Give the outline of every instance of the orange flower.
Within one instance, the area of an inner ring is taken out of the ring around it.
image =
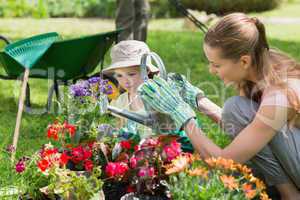
[[[187,173],[191,176],[200,176],[206,179],[208,179],[208,175],[209,171],[207,169],[200,167],[197,168],[192,170],[187,171],[189,172]]]
[[[236,167],[233,160],[231,159],[227,159],[221,157],[217,158],[216,163],[216,165],[219,167],[221,167],[225,169],[232,170],[236,170]]]
[[[238,184],[233,176],[221,175],[223,176],[220,176],[221,181],[223,182],[224,186],[230,189],[231,190],[236,189],[238,188]]]
[[[166,166],[166,172],[165,172],[167,175],[180,172],[184,170],[188,165],[190,162],[190,157],[188,155],[184,155],[184,154],[179,156],[175,159],[171,161],[173,162],[171,164]]]
[[[215,167],[216,165],[217,159],[213,157],[205,159],[205,162],[211,167]]]
[[[260,200],[271,200],[265,192],[261,192],[263,193],[260,193]]]
[[[251,173],[251,169],[249,168],[245,165],[237,164],[236,166],[237,168],[242,174],[247,175]]]
[[[266,187],[263,181],[262,181],[258,179],[256,179],[255,184],[256,184],[256,188],[260,190],[265,190],[266,188]]]
[[[256,195],[257,191],[256,193],[256,190],[252,189],[252,185],[250,184],[243,184],[242,188],[244,192],[247,199],[253,199]]]

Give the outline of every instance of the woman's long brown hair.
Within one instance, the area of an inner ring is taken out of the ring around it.
[[[223,58],[237,60],[244,55],[250,55],[252,64],[257,75],[258,80],[264,84],[259,84],[248,81],[244,81],[237,84],[238,89],[243,91],[247,97],[258,102],[261,100],[262,91],[266,88],[270,86],[285,88],[287,92],[286,94],[292,106],[298,111],[300,111],[300,97],[291,89],[290,89],[286,83],[288,78],[295,78],[300,79],[300,64],[284,53],[274,49],[270,49],[267,39],[264,25],[258,18],[251,18],[242,13],[234,13],[225,16],[219,20],[216,24],[210,27],[204,38],[204,43],[212,47],[221,49],[222,55]]]

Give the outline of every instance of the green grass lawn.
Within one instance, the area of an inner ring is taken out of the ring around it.
[[[199,32],[185,31],[166,31],[150,30],[148,39],[148,43],[152,50],[158,53],[164,61],[168,71],[177,72],[190,76],[192,83],[201,87],[206,92],[207,96],[221,106],[227,97],[234,95],[232,89],[225,88],[219,79],[210,75],[208,71],[207,62],[202,49],[202,44],[203,34]],[[39,149],[43,143],[47,142],[46,137],[46,127],[55,118],[55,114],[33,115],[24,112],[22,121],[21,134],[18,146],[17,157],[27,155]],[[18,91],[19,85],[14,81],[8,81],[0,80],[0,149],[2,149],[12,142],[12,137],[15,125],[15,120],[17,111]],[[291,32],[286,32],[283,28],[279,30],[273,29],[272,32],[276,37],[270,38],[271,45],[286,52],[300,60],[300,40],[287,40],[287,38],[296,36],[290,36]],[[47,81],[41,80],[30,80],[32,91],[31,99],[34,107],[41,108],[45,105],[48,91],[48,85]],[[209,136],[220,146],[225,146],[228,142],[228,138],[208,119],[200,115],[203,125]],[[8,158],[0,150],[0,188],[14,181],[14,177],[7,171],[10,167]],[[2,26],[0,29],[0,33],[5,29],[8,36],[15,40],[26,36],[22,30],[17,27],[13,30],[7,28]],[[0,67],[0,74],[5,72]],[[71,36],[78,35],[75,31]],[[292,27],[295,31],[298,28]],[[109,64],[106,58],[106,64]]]
[[[300,17],[299,8],[300,10],[300,1],[298,0],[293,0],[289,2],[288,1],[283,3],[276,9],[259,13],[260,14],[254,13],[251,15],[266,17],[285,17],[296,18]]]

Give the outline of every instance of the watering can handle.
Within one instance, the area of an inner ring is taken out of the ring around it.
[[[163,79],[167,80],[167,74],[165,66],[161,58],[155,52],[151,52],[143,55],[141,59],[141,74],[142,78],[145,82],[149,79],[147,69],[147,63],[148,59],[153,59],[153,60],[159,69],[160,70],[159,74]]]

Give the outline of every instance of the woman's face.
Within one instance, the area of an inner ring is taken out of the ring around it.
[[[136,91],[139,86],[143,83],[143,79],[142,81],[140,70],[138,66],[134,66],[132,67],[116,69],[114,72],[114,76],[122,88],[123,88],[130,92],[135,91]]]
[[[245,61],[240,59],[241,60],[235,60],[222,58],[221,49],[217,48],[211,47],[208,45],[204,44],[204,51],[207,58],[209,62],[209,69],[210,73],[217,75],[220,79],[222,79],[225,85],[229,85],[234,83],[238,83],[242,81],[243,80],[247,79],[248,73],[248,66],[249,64],[247,59],[245,64]]]

